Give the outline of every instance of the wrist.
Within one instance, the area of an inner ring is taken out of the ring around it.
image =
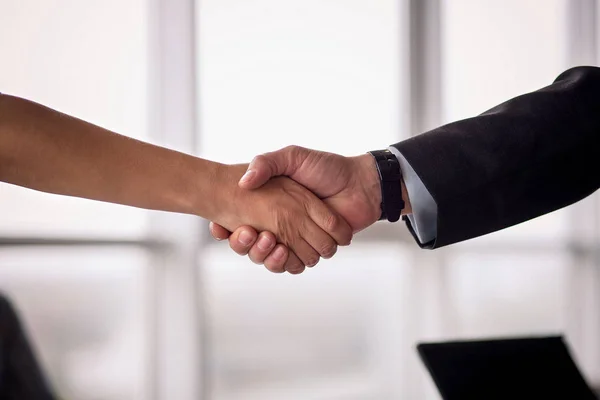
[[[204,196],[204,200],[200,199],[200,202],[208,200],[209,204],[209,214],[205,218],[218,223],[228,229],[234,229],[238,226],[232,227],[232,223],[237,220],[240,209],[243,205],[244,190],[239,188],[238,182],[246,171],[248,166],[247,164],[226,165],[226,164],[215,163],[214,170],[211,179],[211,187],[199,195]]]
[[[358,187],[364,194],[369,203],[368,206],[369,214],[372,218],[374,222],[378,220],[381,214],[381,204],[382,200],[381,183],[375,160],[370,154],[366,154],[350,158],[354,166],[354,171],[353,175],[356,179],[356,183]]]
[[[374,157],[370,154],[353,157],[356,167],[356,175],[360,177],[359,180],[367,196],[371,201],[370,206],[370,210],[377,214],[377,221],[382,214],[382,193],[381,178]],[[402,174],[398,183],[401,187],[401,194],[404,205],[401,211],[402,215],[412,214],[412,208],[404,180],[404,176]]]
[[[236,166],[218,163],[215,163],[214,169],[211,174],[210,187],[206,189],[199,195],[209,202],[208,212],[209,214],[206,218],[219,224],[225,226],[227,220],[233,210],[234,199],[237,195],[236,190],[236,179],[242,176],[243,172],[240,172],[238,177]],[[200,202],[204,201],[200,199]]]
[[[235,185],[232,182],[232,166],[202,159],[196,158],[191,168],[185,169],[187,186],[187,192],[182,198],[188,205],[189,209],[188,213],[213,221],[218,222],[222,220],[222,215],[226,213],[225,207],[229,204],[229,199],[232,194]]]

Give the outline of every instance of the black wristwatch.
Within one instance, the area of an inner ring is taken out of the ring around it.
[[[382,199],[380,220],[386,219],[390,222],[395,222],[400,219],[401,213],[405,206],[402,196],[401,182],[402,176],[399,162],[396,156],[388,150],[378,150],[369,152],[374,158],[376,162],[376,166],[379,174],[381,186]]]

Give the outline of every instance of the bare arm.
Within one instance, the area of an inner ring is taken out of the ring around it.
[[[278,242],[289,245],[305,266],[316,263],[319,255],[330,256],[335,250],[335,243],[348,244],[353,233],[345,221],[329,210],[318,198],[301,186],[286,178],[275,181],[271,186],[257,191],[244,191],[238,188],[237,182],[246,169],[246,165],[225,165],[146,143],[123,136],[33,102],[12,96],[0,95],[0,180],[9,183],[44,192],[78,197],[150,209],[191,214],[215,221],[232,230],[244,224],[275,233]]]
[[[0,94],[0,181],[46,192],[79,197],[151,209],[196,214],[205,217],[216,214],[214,207],[214,191],[209,190],[214,181],[219,164],[126,137],[112,132],[30,101]],[[201,201],[195,198],[197,193],[204,193],[206,197]]]

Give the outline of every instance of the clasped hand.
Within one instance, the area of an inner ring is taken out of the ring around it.
[[[278,273],[286,271],[295,275],[317,264],[320,259],[332,257],[339,246],[349,245],[353,235],[377,221],[380,215],[381,194],[380,183],[374,160],[369,154],[356,157],[345,157],[340,155],[291,146],[278,151],[257,156],[248,166],[231,166],[222,178],[228,181],[241,177],[233,194],[233,210],[228,210],[210,224],[211,233],[216,240],[228,239],[231,248],[240,255],[248,255],[253,262],[264,265],[268,270]]]

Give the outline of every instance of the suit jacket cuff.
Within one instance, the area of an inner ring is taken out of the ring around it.
[[[414,170],[399,150],[392,146],[388,149],[398,158],[402,172],[404,181],[412,207],[412,214],[402,217],[407,224],[409,230],[421,247],[425,248],[429,248],[429,244],[434,242],[437,235],[437,204],[430,193]]]

